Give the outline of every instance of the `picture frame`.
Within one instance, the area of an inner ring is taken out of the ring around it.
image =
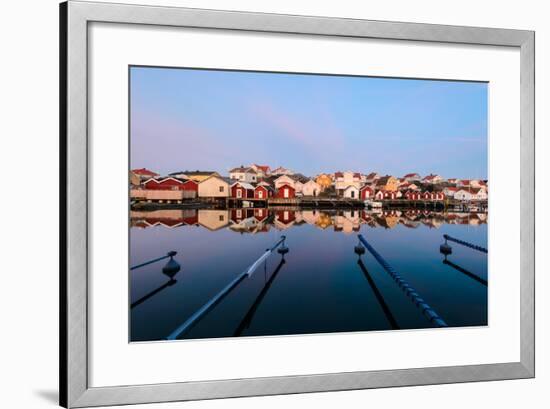
[[[81,407],[193,400],[405,386],[529,378],[535,375],[534,314],[534,259],[535,222],[534,201],[535,189],[534,172],[535,142],[534,131],[535,35],[532,31],[406,23],[209,10],[69,1],[60,5],[60,216],[60,404],[65,407]],[[89,47],[88,26],[92,21],[138,25],[202,28],[267,33],[295,34],[362,39],[406,40],[437,43],[510,47],[520,50],[520,160],[521,164],[520,211],[521,226],[520,245],[520,359],[516,362],[458,366],[442,366],[393,370],[365,371],[251,378],[100,387],[91,387],[89,380],[89,259],[88,255],[89,219],[89,164],[88,57]]]

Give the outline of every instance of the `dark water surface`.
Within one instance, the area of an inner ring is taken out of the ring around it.
[[[471,273],[487,281],[487,254],[450,242],[453,253],[447,257],[453,265],[444,264],[440,248],[446,234],[487,248],[486,214],[440,213],[413,211],[372,212],[355,210],[338,211],[242,209],[237,210],[183,210],[131,211],[130,265],[134,266],[163,255],[172,250],[179,252],[174,258],[182,267],[172,280],[163,273],[164,260],[130,271],[130,341],[163,340],[183,323],[284,235],[289,252],[283,256],[275,251],[250,277],[245,279],[191,329],[177,338],[209,338],[424,328],[435,327],[367,250],[360,258],[354,251],[360,233],[450,326],[487,326],[487,287],[467,274]]]

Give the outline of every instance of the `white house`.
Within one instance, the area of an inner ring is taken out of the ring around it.
[[[405,175],[404,175],[403,179],[407,182],[417,182],[421,181],[421,177],[420,174],[416,173],[410,173]]]
[[[467,201],[472,200],[472,196],[471,192],[466,189],[458,189],[454,194],[454,199],[461,200],[465,200]]]
[[[204,227],[208,229],[213,231],[218,230],[229,225],[229,210],[218,210],[202,209],[198,211],[198,223]]]
[[[221,177],[212,175],[204,180],[198,184],[198,196],[208,198],[215,198],[230,197],[230,186],[227,180]]]
[[[361,173],[355,172],[345,171],[347,172],[336,172],[334,176],[335,176],[335,188],[338,194],[342,195],[347,188],[351,186],[355,187],[358,191],[362,184],[361,179]]]
[[[359,189],[357,186],[353,185],[348,185],[343,191],[343,196],[346,198],[355,199],[359,199]]]
[[[265,178],[265,177],[270,175],[271,171],[270,166],[266,165],[251,164],[250,167],[251,168],[257,172],[258,179],[259,178]]]
[[[305,196],[318,196],[318,195],[321,191],[321,186],[314,181],[310,179],[305,183],[303,184],[302,189],[302,194]]]
[[[258,180],[258,175],[256,171],[251,167],[245,167],[241,166],[241,167],[231,169],[229,172],[231,179],[238,180],[244,182],[250,183],[254,183]]]
[[[286,185],[290,186],[295,189],[295,185],[296,181],[294,179],[287,175],[283,175],[274,180],[274,185],[276,190],[280,188],[281,186]]]
[[[444,195],[447,197],[454,198],[455,194],[459,189],[460,188],[454,187],[445,187],[443,190]]]
[[[423,178],[423,180],[425,183],[429,183],[434,184],[440,183],[444,180],[443,179],[440,175],[435,174],[431,174]]]

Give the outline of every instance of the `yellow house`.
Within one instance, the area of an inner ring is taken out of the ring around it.
[[[315,182],[320,186],[323,191],[332,185],[332,178],[330,175],[326,174],[322,173],[324,174],[320,174],[316,177]]]
[[[172,173],[171,172],[170,176],[177,177],[185,179],[190,179],[199,183],[211,176],[220,176],[219,172],[211,171],[201,171],[198,170],[194,171],[184,171]]]
[[[386,175],[388,176],[381,177],[376,183],[376,189],[378,190],[393,191],[397,191],[398,189],[399,183],[398,179],[392,176]]]

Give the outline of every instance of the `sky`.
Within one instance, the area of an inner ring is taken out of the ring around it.
[[[130,152],[131,168],[145,167],[162,174],[185,170],[215,170],[226,176],[231,168],[254,163],[275,167],[284,166],[309,177],[323,172],[350,171],[365,173],[375,172],[397,176],[415,172],[425,175],[435,172],[446,178],[487,178],[488,155],[487,126],[488,83],[384,78],[205,70],[172,68],[131,67],[130,88]]]

